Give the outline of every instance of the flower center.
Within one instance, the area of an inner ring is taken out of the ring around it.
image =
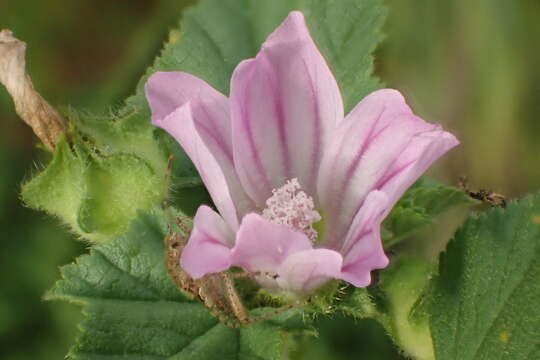
[[[315,210],[313,199],[304,192],[300,190],[301,188],[297,178],[293,178],[285,183],[282,187],[272,190],[273,195],[265,202],[267,207],[263,210],[262,217],[274,223],[285,225],[293,229],[303,232],[311,241],[315,241],[317,237],[317,231],[314,230],[312,225],[321,220],[320,214]]]

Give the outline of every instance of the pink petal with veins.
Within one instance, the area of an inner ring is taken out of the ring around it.
[[[180,138],[190,134],[182,134],[191,124],[180,123],[191,121],[178,117],[169,119],[169,116],[179,108],[189,103],[191,112],[191,120],[198,136],[223,173],[228,191],[233,201],[239,217],[254,209],[254,204],[244,191],[239,181],[233,164],[231,126],[229,108],[229,101],[225,96],[197,77],[183,72],[156,72],[149,79],[145,87],[146,94],[152,110],[152,120],[154,125],[162,127],[172,135],[180,142]],[[197,143],[197,141],[184,141],[184,144],[191,143]],[[188,153],[193,150],[189,148],[183,148]]]
[[[232,263],[237,266],[240,266],[249,271],[267,271],[277,273],[279,267],[288,256],[295,252],[303,250],[312,249],[311,241],[303,233],[294,230],[286,226],[272,223],[264,219],[260,215],[252,213],[245,216],[237,233],[236,240],[236,244],[232,252]]]
[[[287,18],[266,40],[256,58],[244,61],[235,69],[231,82],[231,107],[234,159],[237,172],[246,191],[256,202],[262,208],[266,199],[271,196],[272,190],[283,185],[286,180],[297,178],[305,191],[315,196],[315,191],[320,164],[324,149],[330,140],[330,135],[337,123],[343,119],[343,104],[337,84],[325,61],[310,36],[302,14],[298,12],[292,12]]]
[[[335,131],[330,144],[326,150],[321,167],[318,186],[319,199],[325,214],[325,219],[328,231],[325,235],[325,247],[338,248],[343,241],[355,215],[360,209],[368,193],[373,190],[387,190],[392,205],[403,193],[422,173],[419,168],[424,170],[440,156],[458,143],[453,136],[440,130],[440,126],[428,123],[414,115],[399,92],[391,89],[383,89],[371,93],[357,105]],[[427,154],[422,150],[432,143],[439,151],[432,151]],[[397,184],[408,184],[403,187]]]
[[[371,281],[371,271],[375,269],[382,269],[386,267],[389,261],[384,252],[380,235],[380,225],[386,214],[389,204],[388,196],[384,192],[375,190],[368,194],[364,203],[354,218],[348,233],[341,247],[340,252],[344,255],[344,259],[341,276],[340,278],[358,287],[366,287]]]
[[[201,206],[197,211],[194,221],[194,225],[188,243],[182,252],[181,259],[181,265],[184,270],[194,278],[199,278],[209,273],[220,272],[227,269],[231,266],[231,248],[234,244],[234,234],[220,215],[207,206]]]

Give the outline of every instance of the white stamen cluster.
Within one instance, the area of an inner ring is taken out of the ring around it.
[[[266,201],[267,208],[263,210],[262,216],[266,219],[274,223],[281,224],[302,232],[306,234],[310,240],[315,241],[317,237],[317,232],[313,229],[312,224],[321,220],[321,216],[314,208],[314,204],[313,199],[304,192],[300,190],[301,188],[297,178],[288,181],[281,187],[272,191],[273,195]]]

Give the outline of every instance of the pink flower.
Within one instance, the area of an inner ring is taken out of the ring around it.
[[[278,278],[258,277],[264,287],[299,293],[309,292],[331,279],[342,279],[358,287],[370,285],[372,270],[385,268],[389,262],[384,253],[380,237],[380,224],[403,193],[437,158],[459,143],[454,136],[414,115],[399,91],[388,89],[376,91],[366,97],[345,117],[339,88],[328,66],[312,40],[301,12],[293,12],[268,38],[255,58],[240,62],[232,76],[230,98],[226,97],[197,77],[181,72],[157,72],[146,83],[146,95],[151,107],[153,124],[162,128],[174,136],[194,163],[219,212],[202,205],[195,214],[193,231],[181,259],[182,266],[194,279],[238,265],[249,272],[264,271],[276,274]]]

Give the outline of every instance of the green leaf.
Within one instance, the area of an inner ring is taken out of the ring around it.
[[[136,95],[127,100],[128,107],[146,107],[143,88],[149,75],[157,71],[184,71],[200,77],[224,94],[228,94],[230,78],[235,67],[241,60],[255,56],[264,40],[284,19],[290,10],[299,10],[304,12],[311,33],[320,50],[325,57],[338,82],[348,111],[365,95],[381,86],[377,79],[372,77],[373,67],[373,59],[371,53],[382,39],[381,29],[386,13],[381,0],[274,0],[270,1],[246,0],[202,0],[197,6],[185,12],[181,25],[181,32],[175,31],[171,34],[171,39],[153,65],[139,84]]]
[[[104,244],[93,247],[89,255],[83,255],[75,263],[62,268],[62,278],[46,296],[47,299],[63,299],[82,305],[86,317],[80,326],[81,332],[76,344],[71,350],[69,356],[74,359],[112,359],[116,358],[145,359],[209,360],[214,359],[278,359],[287,329],[295,312],[288,312],[266,321],[241,329],[232,329],[220,323],[200,304],[189,300],[179,291],[168,276],[165,266],[163,242],[166,230],[163,213],[157,210],[149,213],[140,213],[136,220],[132,222],[127,233]],[[255,315],[263,310],[255,310]]]
[[[51,214],[60,218],[74,230],[80,233],[84,232],[78,226],[77,216],[82,199],[86,186],[83,173],[85,167],[84,162],[79,155],[76,148],[72,151],[65,139],[61,139],[57,145],[54,157],[46,169],[41,172],[30,181],[23,185],[21,195],[27,205],[40,210],[44,210]]]
[[[425,226],[433,223],[437,216],[454,207],[476,204],[477,201],[469,197],[463,190],[450,186],[437,183],[432,180],[425,179],[421,179],[406,192],[383,223],[383,239],[386,247],[390,247],[412,235],[416,231],[421,229]]]
[[[450,243],[446,252],[441,255],[438,277],[434,280],[433,299],[431,306],[431,325],[437,360],[456,359],[464,360],[475,359],[538,359],[540,355],[540,254],[540,194],[510,203],[507,209],[494,209],[484,214],[471,216]]]
[[[381,30],[387,12],[381,0],[306,0],[297,8],[305,11],[307,22],[315,42],[326,59],[339,85],[345,105],[346,112],[350,111],[364,96],[383,86],[377,77],[373,76],[374,65],[372,53],[384,37]]]

